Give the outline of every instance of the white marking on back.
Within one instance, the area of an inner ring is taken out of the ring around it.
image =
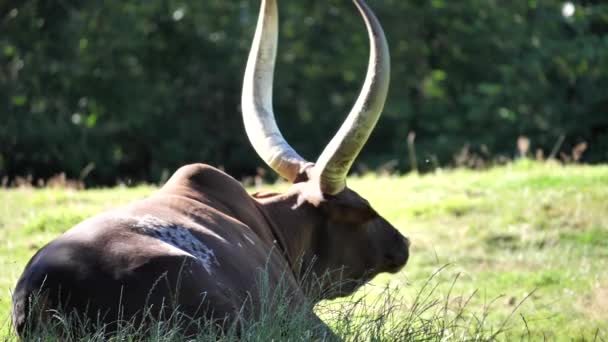
[[[177,224],[169,222],[154,216],[147,214],[143,216],[135,216],[131,218],[135,220],[134,227],[139,229],[146,235],[157,238],[162,241],[185,252],[191,256],[199,260],[208,273],[212,275],[212,264],[220,265],[212,249],[195,237],[189,229]]]

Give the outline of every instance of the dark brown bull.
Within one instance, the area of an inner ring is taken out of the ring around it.
[[[306,162],[285,142],[276,125],[271,103],[272,83],[277,41],[277,0],[262,0],[260,15],[245,74],[242,101],[243,115],[247,133],[255,149],[271,168],[294,184],[284,193],[248,194],[239,182],[217,169],[201,164],[184,166],[153,196],[91,218],[77,225],[38,251],[26,266],[13,294],[13,322],[18,332],[23,333],[32,310],[31,299],[36,292],[41,295],[38,310],[60,309],[112,325],[118,317],[129,320],[140,314],[145,306],[158,309],[171,303],[188,317],[214,319],[235,318],[248,299],[254,313],[258,305],[255,294],[260,290],[259,272],[265,270],[272,291],[281,281],[289,291],[291,305],[298,305],[307,301],[348,295],[380,272],[398,272],[408,260],[408,240],[374,210],[365,199],[346,187],[345,177],[354,160],[369,136],[382,110],[388,89],[390,64],[386,40],[378,21],[363,0],[355,0],[367,27],[371,43],[371,54],[366,78],[361,94],[345,122],[315,163]]]

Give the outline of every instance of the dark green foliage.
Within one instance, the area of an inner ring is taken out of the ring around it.
[[[236,177],[254,172],[261,163],[247,141],[241,121],[239,104],[242,76],[257,15],[259,0],[183,2],[167,0],[130,1],[8,0],[0,3],[0,176],[32,175],[43,179],[65,170],[70,178],[86,177],[87,184],[113,184],[118,180],[157,181],[183,163],[198,161],[223,166]],[[396,158],[400,169],[407,170],[407,133],[416,131],[416,145],[422,171],[436,161],[445,166],[468,143],[473,151],[490,156],[513,156],[517,135],[530,136],[533,150],[541,147],[547,156],[561,135],[565,136],[563,152],[584,140],[589,146],[582,160],[594,162],[608,161],[608,5],[600,1],[574,1],[576,11],[572,17],[562,16],[562,1],[443,1],[369,1],[385,28],[392,52],[392,86],[382,119],[358,161],[372,166]],[[275,107],[280,127],[290,143],[307,158],[314,161],[349,110],[361,86],[368,56],[367,34],[351,2],[334,0],[319,2],[281,0],[281,34],[275,88]]]

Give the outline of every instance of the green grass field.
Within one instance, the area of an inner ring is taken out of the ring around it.
[[[371,201],[374,207],[412,240],[411,258],[407,267],[398,275],[381,275],[362,291],[373,294],[388,284],[403,300],[402,314],[406,315],[415,298],[423,292],[424,286],[431,287],[430,296],[442,304],[446,312],[459,312],[464,304],[472,320],[483,320],[487,330],[503,328],[498,340],[521,338],[560,340],[608,340],[608,166],[569,166],[524,161],[484,171],[452,170],[429,175],[393,177],[372,175],[349,179],[349,186]],[[48,241],[88,216],[150,194],[155,187],[139,187],[81,191],[66,189],[0,189],[0,336],[7,336],[9,327],[10,293],[25,264],[36,250]],[[448,336],[444,339],[458,340],[459,336]],[[332,315],[324,315],[331,322]]]

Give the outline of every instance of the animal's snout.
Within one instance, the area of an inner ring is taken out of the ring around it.
[[[403,236],[401,236],[403,240],[404,245],[405,243],[405,247],[408,251],[410,246],[410,241],[407,237]]]
[[[405,266],[409,258],[409,252],[410,240],[407,238],[399,234],[392,247],[387,250],[384,256],[385,261],[387,266],[388,272],[395,273]]]

